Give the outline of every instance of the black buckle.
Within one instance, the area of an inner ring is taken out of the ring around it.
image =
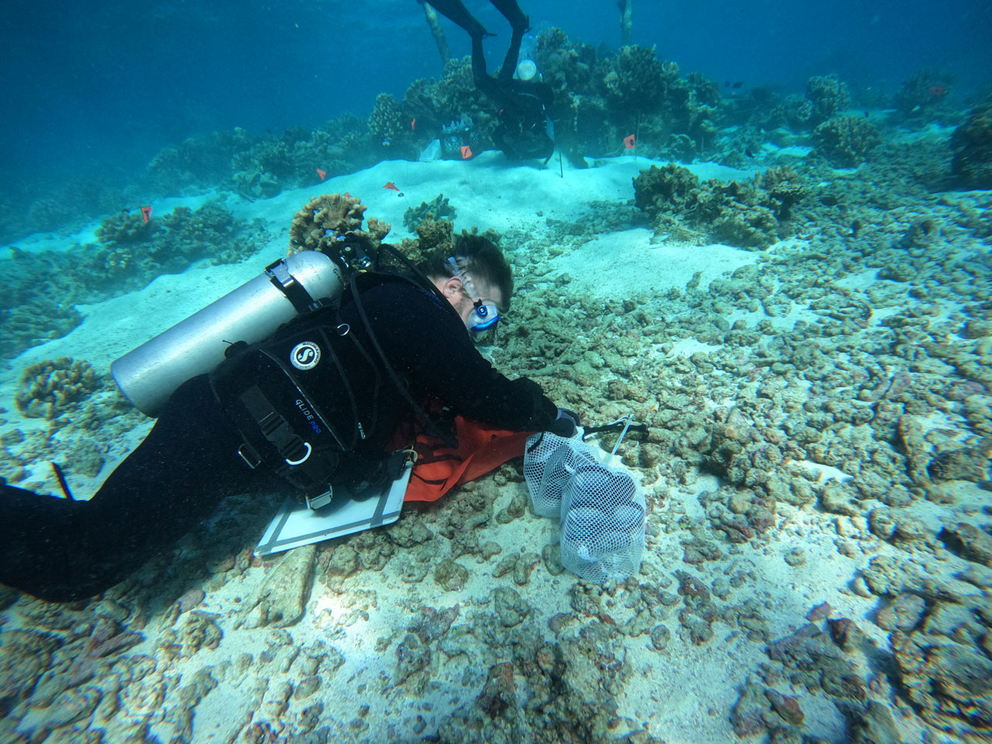
[[[238,448],[237,453],[248,466],[251,470],[255,470],[258,466],[262,464],[262,459],[254,449],[247,442],[243,442],[241,446]]]

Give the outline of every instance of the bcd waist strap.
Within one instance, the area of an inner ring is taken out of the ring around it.
[[[262,435],[276,449],[282,462],[270,463],[276,473],[284,477],[296,486],[308,492],[328,486],[327,478],[336,469],[339,459],[338,453],[316,448],[301,437],[278,412],[258,386],[253,386],[240,395],[240,399],[248,411],[258,423]],[[250,467],[256,467],[263,459],[246,440],[239,453]],[[249,458],[255,459],[254,464]]]

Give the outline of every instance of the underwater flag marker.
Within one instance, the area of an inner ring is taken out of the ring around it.
[[[396,191],[398,196],[404,196],[403,192],[397,187],[396,187],[394,183],[390,181],[382,187],[385,189]]]
[[[466,145],[462,145],[460,148],[461,156],[463,160],[470,159],[473,155],[470,146]]]
[[[412,131],[415,131],[416,118],[412,118],[410,126]]]
[[[636,144],[636,139],[634,133],[624,138],[623,140],[625,148],[629,150],[635,148]]]
[[[149,222],[152,212],[152,205],[140,207],[140,211],[142,215],[144,222],[147,223]]]
[[[316,171],[321,181],[324,181],[326,177],[326,171],[323,170],[317,167]]]

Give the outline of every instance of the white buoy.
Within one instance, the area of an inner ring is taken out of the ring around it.
[[[534,61],[529,59],[523,59],[518,64],[516,70],[517,77],[522,80],[531,80],[537,74],[537,67]]]

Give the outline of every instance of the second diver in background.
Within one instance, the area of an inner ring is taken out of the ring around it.
[[[493,134],[494,143],[512,160],[542,159],[546,162],[554,152],[555,144],[547,111],[553,103],[553,92],[547,84],[533,80],[523,80],[514,78],[523,36],[529,28],[529,19],[521,10],[515,0],[489,0],[511,24],[512,30],[511,42],[499,72],[495,77],[487,72],[482,40],[488,33],[479,21],[471,15],[460,0],[427,0],[436,10],[466,31],[472,39],[472,66],[475,85],[498,107],[499,123]]]

